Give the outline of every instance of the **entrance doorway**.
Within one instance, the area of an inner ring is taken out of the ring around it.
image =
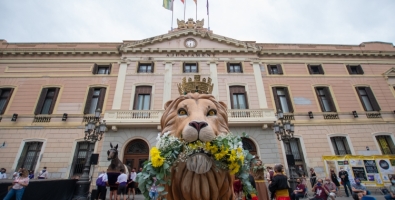
[[[140,167],[142,168],[145,161],[147,161],[149,157],[149,147],[147,143],[143,140],[139,139],[135,139],[128,143],[128,144],[125,150],[123,158],[123,163],[128,166],[132,168],[130,169],[136,168],[136,172],[138,171]]]
[[[243,148],[244,150],[248,150],[250,154],[255,155],[253,156],[257,156],[257,150],[255,145],[253,141],[247,138],[244,138],[243,136],[242,140]]]

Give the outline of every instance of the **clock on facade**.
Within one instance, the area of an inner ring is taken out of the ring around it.
[[[191,38],[189,38],[185,40],[185,46],[188,48],[192,48],[196,47],[197,43],[195,39]]]

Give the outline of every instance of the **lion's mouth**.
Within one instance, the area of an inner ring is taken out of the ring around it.
[[[213,159],[210,157],[205,153],[202,153],[198,152],[200,153],[195,153],[189,156],[187,160],[187,169],[191,171],[193,171],[198,174],[203,174],[207,172],[211,169],[213,163]]]

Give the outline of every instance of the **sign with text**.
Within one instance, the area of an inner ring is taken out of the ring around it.
[[[376,164],[375,160],[364,160],[364,163],[366,170],[367,173],[378,173],[377,165]]]
[[[362,181],[367,181],[366,172],[365,174],[365,169],[362,167],[352,167],[352,170],[355,178],[359,178]]]

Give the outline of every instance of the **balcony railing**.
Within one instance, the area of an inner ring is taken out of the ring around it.
[[[108,125],[144,125],[144,124],[159,125],[161,116],[162,117],[164,110],[130,110],[124,111],[111,110],[105,112],[104,119]],[[271,123],[276,120],[273,109],[247,109],[239,110],[234,109],[230,110],[227,110],[228,118],[229,123],[254,123],[258,124],[267,123]]]

